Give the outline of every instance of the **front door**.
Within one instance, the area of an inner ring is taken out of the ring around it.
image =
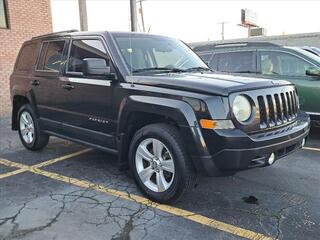
[[[306,75],[306,70],[316,65],[304,59],[299,56],[286,52],[274,50],[266,50],[264,51],[260,51],[260,61],[261,73],[266,77],[274,79],[287,80],[295,84],[298,91],[300,106],[302,110],[312,114],[313,113],[320,114],[320,109],[319,105],[320,99],[320,78]]]
[[[105,59],[106,63],[110,65],[111,61],[101,38],[76,38],[71,41],[69,52],[64,75],[60,80],[60,94],[58,104],[60,111],[60,117],[63,124],[63,128],[67,136],[82,141],[104,147],[115,149],[114,133],[113,131],[114,121],[110,118],[112,103],[112,96],[113,92],[112,81],[104,77],[85,76],[83,72],[83,60],[87,58],[101,58]]]

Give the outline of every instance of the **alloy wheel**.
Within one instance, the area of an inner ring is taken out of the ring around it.
[[[23,139],[27,144],[31,144],[33,142],[35,133],[35,129],[33,120],[30,113],[26,111],[25,111],[21,113],[20,118],[20,129],[21,135]]]
[[[139,177],[143,184],[149,189],[155,192],[163,192],[167,190],[172,184],[174,179],[175,171],[174,161],[172,155],[167,147],[160,141],[154,138],[149,138],[142,141],[138,146],[136,151],[135,160],[136,169]]]

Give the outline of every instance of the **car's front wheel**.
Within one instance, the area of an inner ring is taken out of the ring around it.
[[[183,141],[178,131],[175,127],[165,124],[153,124],[144,127],[137,132],[132,140],[129,153],[130,163],[135,179],[142,192],[149,198],[155,201],[165,203],[172,202],[178,200],[186,190],[192,187],[195,179],[195,173],[184,147]]]
[[[36,120],[35,114],[33,110],[29,104],[25,104],[19,109],[18,116],[18,128],[20,139],[23,145],[29,150],[39,150],[43,148],[48,144],[49,136],[46,134],[41,132],[38,122]]]

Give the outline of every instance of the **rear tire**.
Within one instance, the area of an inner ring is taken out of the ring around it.
[[[195,180],[195,171],[187,154],[181,137],[176,127],[166,124],[152,124],[144,127],[137,131],[132,140],[130,146],[129,155],[130,167],[133,173],[136,182],[144,195],[154,201],[163,203],[176,202],[185,192],[193,187]]]
[[[32,108],[29,104],[25,104],[19,109],[17,123],[18,121],[18,130],[20,139],[22,143],[26,149],[34,151],[43,149],[48,143],[49,139],[49,136],[41,131],[37,120],[34,112]]]

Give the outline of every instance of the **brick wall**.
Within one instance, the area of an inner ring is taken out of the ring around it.
[[[50,0],[6,0],[7,12],[9,23],[9,29],[0,29],[0,116],[9,114],[11,109],[10,93],[9,88],[9,77],[12,72],[13,66],[22,43],[34,36],[52,32],[52,24],[50,4]]]

